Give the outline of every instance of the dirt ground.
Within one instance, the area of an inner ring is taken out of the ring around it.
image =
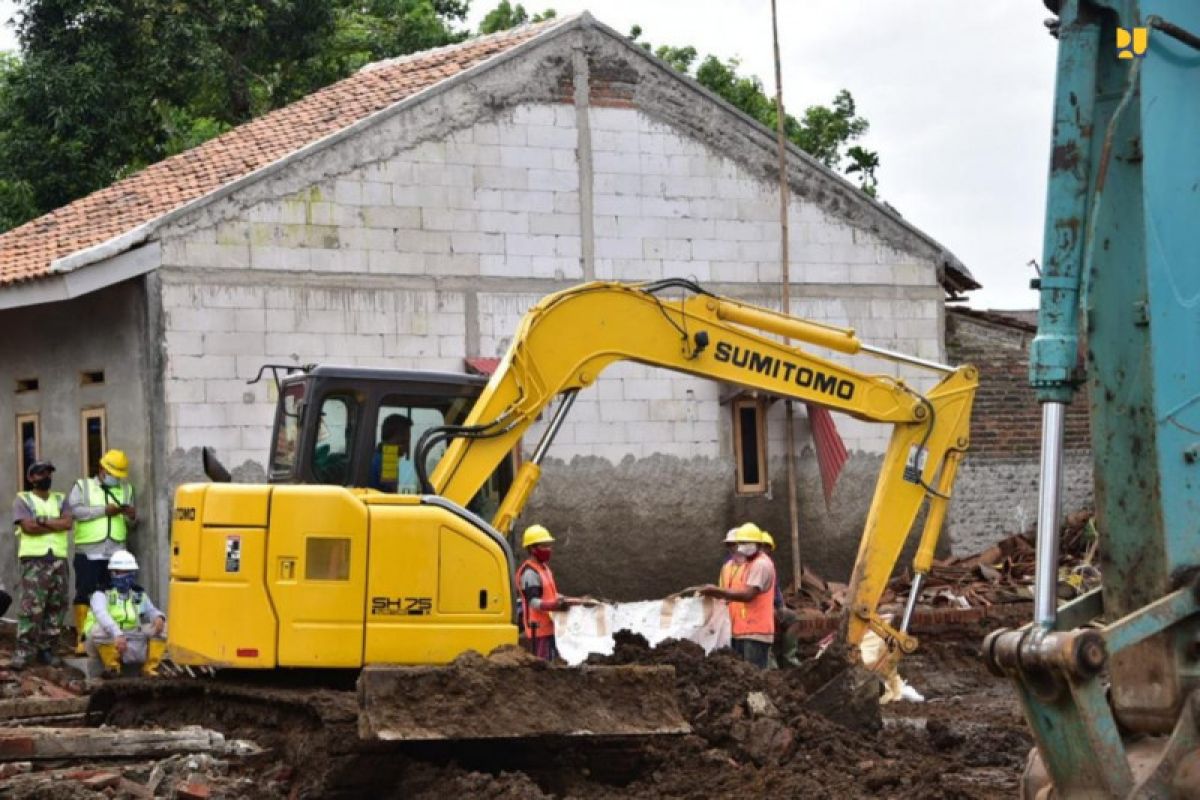
[[[499,742],[359,743],[356,736],[357,700],[345,678],[295,673],[287,685],[225,680],[129,680],[84,687],[67,673],[40,668],[32,673],[46,683],[94,693],[88,723],[130,727],[200,725],[256,743],[266,751],[250,757],[177,756],[153,761],[88,763],[36,762],[7,778],[0,763],[0,797],[207,797],[558,798],[708,798],[716,796],[787,797],[806,795],[853,798],[987,798],[1011,796],[1031,744],[1010,686],[988,675],[976,653],[991,624],[923,638],[921,651],[902,662],[901,672],[928,700],[884,705],[880,731],[852,731],[804,709],[805,692],[794,669],[759,672],[724,652],[706,658],[696,645],[674,642],[652,651],[634,638],[622,638],[615,654],[598,663],[673,665],[677,702],[693,733],[642,740],[558,738]],[[554,713],[553,703],[530,705],[527,697],[515,703],[489,701],[485,712],[494,726],[504,718]],[[512,678],[512,654],[492,664],[475,656],[457,667]],[[0,671],[0,689],[19,694],[36,684],[29,671],[17,677]],[[468,731],[474,708],[458,709]],[[105,784],[96,774],[115,776]]]

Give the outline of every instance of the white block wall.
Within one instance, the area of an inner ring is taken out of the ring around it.
[[[586,279],[580,195],[583,174],[574,106],[532,103],[366,164],[358,156],[402,139],[401,115],[304,162],[303,189],[210,211],[206,223],[181,226],[163,237],[168,416],[173,448],[215,444],[230,463],[264,462],[274,399],[265,383],[244,385],[263,362],[330,363],[461,371],[466,354],[503,355],[523,313],[544,294]],[[752,178],[740,165],[632,108],[591,108],[587,117],[593,145],[594,278],[632,281],[686,276],[775,308],[779,280],[777,186]],[[793,314],[855,328],[870,342],[931,359],[941,358],[941,293],[932,264],[888,246],[797,198],[790,206],[792,280],[813,289],[794,292]],[[612,368],[580,396],[552,451],[553,457],[599,456],[614,462],[661,453],[683,457],[726,458],[732,453],[728,407],[717,404],[722,386],[629,363]],[[888,429],[838,417],[848,447],[878,453],[887,443]],[[928,378],[884,362],[859,358],[852,365],[929,384]],[[771,452],[781,453],[783,424],[772,424]],[[473,295],[477,318],[467,321],[467,294]],[[538,424],[525,441],[531,448],[542,430]],[[509,279],[524,281],[520,290],[505,287]]]

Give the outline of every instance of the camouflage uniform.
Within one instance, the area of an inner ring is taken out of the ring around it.
[[[53,651],[61,634],[63,613],[67,606],[68,594],[68,567],[66,559],[48,556],[21,559],[20,597],[17,630],[17,642],[15,655],[30,659],[43,650]]]

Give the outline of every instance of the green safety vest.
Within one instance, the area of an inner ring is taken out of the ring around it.
[[[137,629],[140,623],[140,608],[142,600],[142,593],[136,590],[129,592],[123,599],[117,589],[110,589],[105,593],[107,601],[109,615],[121,631],[129,631]],[[94,612],[89,609],[84,625],[85,637],[91,630],[96,623]]]
[[[103,542],[107,537],[118,543],[126,542],[127,535],[126,517],[122,514],[110,516],[101,516],[94,519],[75,522],[75,545],[85,545]],[[106,506],[110,503],[127,504],[132,497],[132,489],[128,483],[123,481],[106,494],[102,485],[94,478],[87,478],[79,481],[83,504],[89,506]]]
[[[37,558],[50,554],[58,558],[66,558],[68,550],[68,531],[58,531],[36,535],[25,534],[17,522],[14,531],[18,538],[18,558]],[[43,499],[33,492],[21,492],[18,496],[26,503],[36,517],[58,518],[61,514],[64,497],[62,493],[52,491],[47,499]]]

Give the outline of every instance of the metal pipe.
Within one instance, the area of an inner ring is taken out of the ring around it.
[[[932,370],[947,373],[955,373],[955,367],[937,362],[912,356],[872,345],[860,344],[861,351],[875,355],[894,361],[906,363]]]
[[[913,578],[910,590],[899,629],[903,633],[907,634],[909,629],[922,586],[926,577],[924,573],[916,573]]]
[[[574,402],[579,389],[571,389],[563,393],[559,407],[555,412],[546,430],[539,441],[530,460],[535,464],[540,465]]]
[[[1058,552],[1061,505],[1062,455],[1066,404],[1059,402],[1045,402],[1043,410],[1036,553],[1035,602],[1034,617],[1035,625],[1045,629],[1053,628],[1057,615],[1057,592]]]

